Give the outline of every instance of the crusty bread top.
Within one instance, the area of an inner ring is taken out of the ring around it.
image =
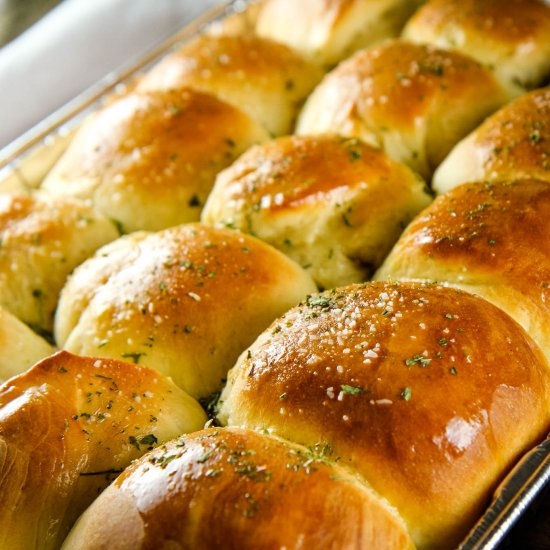
[[[351,475],[331,461],[324,448],[305,448],[250,431],[218,428],[195,433],[164,445],[127,469],[83,516],[63,546],[63,550],[96,550],[113,546],[119,550],[153,550],[163,547],[218,549],[313,548],[382,548],[400,550],[414,548],[402,522],[384,501],[363,486]]]
[[[232,166],[220,173],[202,215],[203,223],[219,226],[227,225],[253,234],[271,244],[305,267],[322,289],[366,280],[381,262],[412,217],[429,204],[430,198],[424,181],[407,167],[389,158],[385,153],[354,138],[344,138],[334,135],[286,136],[252,148],[240,157]]]
[[[149,449],[184,432],[200,429],[206,418],[199,404],[156,371],[115,360],[78,357],[65,352],[60,352],[0,386],[0,492],[3,496],[0,511],[0,547],[17,550],[58,548],[76,518],[122,469]]]
[[[479,182],[462,185],[441,196],[408,227],[376,275],[376,279],[411,280],[433,280],[459,287],[483,296],[500,307],[520,323],[550,358],[550,333],[547,328],[550,312],[550,182],[535,180],[518,180],[511,182]]]
[[[468,181],[489,179],[512,180],[524,178],[533,178],[550,181],[550,86],[526,94],[505,106],[491,116],[455,147],[436,171],[432,183],[435,190],[440,193],[445,192],[459,184]]]
[[[221,419],[231,425],[262,429],[306,445],[327,441],[342,464],[354,467],[401,512],[417,545],[434,548],[454,546],[471,526],[486,503],[496,482],[521,454],[542,436],[549,427],[550,393],[550,368],[537,346],[513,319],[485,300],[459,291],[433,285],[367,283],[336,289],[312,297],[277,320],[240,359],[231,373],[222,396]]]
[[[186,222],[198,221],[201,209],[210,191],[217,173],[228,165],[251,145],[265,140],[268,136],[261,126],[240,110],[208,94],[188,89],[130,93],[93,114],[80,130],[64,155],[46,178],[42,186],[45,191],[56,196],[66,195],[92,199],[99,210],[120,223],[124,231],[156,230]]]
[[[504,92],[491,73],[471,58],[459,53],[401,41],[390,41],[378,47],[362,50],[343,62],[327,75],[309,97],[301,113],[297,128],[299,134],[334,132],[349,136],[360,137],[371,144],[383,148],[390,157],[403,162],[427,178],[457,142],[469,132],[486,116],[498,108],[505,100]]]
[[[253,237],[230,230],[210,228],[199,224],[187,224],[151,234],[143,232],[129,235],[98,251],[97,255],[77,269],[64,289],[56,315],[56,338],[59,345],[75,353],[128,359],[155,368],[171,376],[178,385],[196,397],[203,397],[221,388],[227,371],[239,355],[272,320],[315,290],[315,285],[305,271],[277,250]]]
[[[302,58],[298,53],[284,45],[252,34],[234,35],[211,35],[205,34],[196,38],[165,58],[145,75],[138,88],[144,90],[178,88],[189,86],[206,91],[236,106],[261,123],[273,135],[285,134],[291,131],[298,107],[322,76],[322,72],[315,64]]]
[[[458,50],[475,58],[491,68],[511,93],[517,95],[540,84],[550,72],[550,5],[542,0],[430,0],[411,18],[404,29],[403,36],[408,39]]]

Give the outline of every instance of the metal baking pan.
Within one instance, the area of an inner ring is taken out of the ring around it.
[[[67,146],[73,133],[85,116],[102,104],[110,95],[122,93],[131,86],[137,76],[180,44],[202,32],[206,26],[226,22],[231,18],[245,17],[244,13],[253,4],[255,0],[233,0],[225,4],[215,7],[179,31],[146,55],[133,60],[104,78],[0,151],[0,193],[16,190],[29,191],[38,187],[43,178]],[[527,522],[540,525],[548,514],[546,510],[550,501],[550,467],[550,437],[524,456],[496,490],[493,500],[485,513],[460,545],[460,550],[478,550],[520,548],[541,549],[550,547],[550,540],[537,539],[537,543],[524,538],[525,531],[534,529]],[[537,511],[536,507],[542,503],[542,509]]]

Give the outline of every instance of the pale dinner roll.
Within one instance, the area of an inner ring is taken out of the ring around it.
[[[153,91],[128,94],[93,114],[80,130],[64,155],[45,179],[41,188],[55,197],[67,195],[90,199],[99,210],[120,224],[123,231],[156,230],[187,222],[198,221],[201,209],[210,191],[217,173],[228,165],[251,145],[265,140],[268,136],[261,126],[244,113],[210,95],[190,89],[183,89],[176,91]]]
[[[420,2],[408,0],[265,0],[260,7],[256,30],[259,35],[284,43],[294,48],[305,56],[329,66],[333,65],[360,49],[385,39],[397,36],[405,23]]]
[[[519,180],[511,183],[481,182],[462,185],[441,196],[408,227],[376,275],[376,279],[409,280],[431,280],[458,287],[480,295],[504,310],[523,326],[550,358],[550,333],[548,329],[550,321],[550,181]]]
[[[544,356],[528,335],[510,317],[484,299],[453,289],[431,285],[369,283],[344,287],[313,296],[281,317],[244,353],[230,373],[222,398],[220,419],[227,424],[263,430],[307,446],[324,443],[332,449],[331,459],[355,469],[400,512],[419,548],[454,548],[482,512],[496,484],[524,451],[544,436],[550,426],[550,368]]]
[[[69,198],[52,199],[47,197],[10,194],[0,196],[0,305],[39,332],[52,330],[54,312],[60,292],[72,270],[90,256],[101,246],[117,238],[119,234],[114,224],[84,202]]]
[[[455,147],[435,172],[432,183],[434,189],[439,193],[443,193],[464,182],[480,180],[511,180],[523,178],[535,178],[543,180],[550,180],[550,86],[526,94],[502,108],[486,120],[475,130],[460,142]]]
[[[321,287],[328,288],[368,279],[386,255],[412,217],[430,203],[430,196],[424,181],[405,166],[389,159],[384,153],[365,144],[356,138],[343,138],[333,135],[284,137],[250,149],[228,169],[220,173],[202,215],[203,223],[220,227],[229,226],[252,234],[273,245],[303,266]]]
[[[477,125],[482,119],[500,106],[505,100],[504,92],[491,73],[477,62],[459,53],[398,41],[392,41],[378,47],[360,51],[330,72],[309,97],[300,116],[297,128],[298,134],[312,134],[332,132],[361,138],[368,143],[381,148],[392,158],[406,164],[427,178],[455,144]]]
[[[76,270],[63,291],[56,317],[55,335],[59,345],[74,353],[121,358],[156,368],[173,378],[174,382],[195,397],[204,397],[221,388],[227,372],[240,354],[272,320],[315,290],[315,285],[305,271],[277,250],[255,238],[229,230],[214,229],[190,223],[150,235],[143,232],[127,236],[99,250],[95,257],[86,262]]]
[[[263,125],[273,136],[291,132],[299,108],[302,102],[322,77],[322,70],[311,62],[304,59],[296,52],[284,45],[252,34],[218,36],[205,34],[196,38],[165,58],[145,75],[138,88],[143,90],[179,88],[189,86],[209,92],[241,109]]]
[[[433,44],[438,47],[455,49],[475,58],[491,69],[513,97],[541,84],[550,73],[550,5],[543,0],[430,0],[408,21],[403,33],[403,37],[416,42]]]
[[[60,352],[0,386],[0,492],[2,499],[0,510],[0,548],[14,550],[53,550],[59,548],[68,531],[80,514],[123,468],[150,449],[185,432],[197,430],[204,424],[205,415],[199,404],[157,371],[118,361],[74,356],[65,352]]]
[[[2,350],[0,357],[0,383],[26,370],[40,360],[50,355],[54,352],[54,348],[46,340],[39,336],[26,325],[20,321],[14,316],[4,309],[0,307],[0,347]]]
[[[210,429],[179,438],[149,453],[126,470],[95,502],[82,516],[63,545],[63,550],[155,550],[159,548],[243,549],[291,548],[379,548],[401,550],[415,548],[401,519],[385,502],[337,464],[331,463],[325,448],[306,448],[251,431],[236,429]]]

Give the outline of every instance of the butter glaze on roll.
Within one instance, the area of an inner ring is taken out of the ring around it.
[[[414,547],[401,519],[387,504],[337,464],[331,463],[325,448],[308,449],[261,434],[240,429],[211,429],[182,437],[153,451],[127,469],[97,500],[81,518],[63,545],[63,550],[155,550],[159,548],[242,549],[295,548],[381,548],[391,550],[406,550]]]
[[[259,11],[256,32],[260,35],[286,44],[294,48],[304,55],[328,66],[333,65],[360,49],[374,44],[384,39],[397,36],[419,2],[407,0],[267,0],[262,3]]]
[[[354,469],[401,513],[416,544],[422,548],[454,548],[479,516],[499,480],[521,455],[548,432],[550,416],[550,370],[542,352],[520,326],[506,314],[481,298],[457,290],[430,285],[367,283],[328,291],[289,311],[264,332],[231,370],[222,398],[220,418],[227,424],[262,430],[308,446],[321,442],[329,443],[339,464]]]
[[[46,178],[42,187],[48,193],[56,197],[67,195],[91,199],[98,209],[121,225],[123,231],[156,230],[187,222],[198,221],[201,209],[210,191],[217,173],[228,165],[251,145],[265,140],[268,136],[261,126],[244,113],[210,95],[192,90],[131,93],[112,103],[92,115],[80,130],[64,155]]]
[[[347,136],[359,137],[371,145],[379,147],[395,160],[401,161],[428,178],[456,143],[477,126],[482,119],[500,107],[505,101],[504,91],[489,71],[472,59],[459,53],[393,40],[381,46],[360,51],[331,71],[310,95],[300,115],[297,127],[297,134],[314,134],[332,132]]]
[[[31,329],[7,311],[0,307],[0,344],[2,351],[0,358],[0,383],[26,370],[40,360],[50,355],[54,352],[54,348],[44,339],[31,330]]]
[[[206,91],[239,108],[258,121],[273,135],[289,133],[292,129],[298,108],[323,75],[320,68],[301,57],[298,53],[282,44],[250,34],[217,36],[205,34],[193,40],[165,58],[145,75],[138,88],[143,90],[180,88],[188,86]]]
[[[253,234],[274,246],[306,268],[321,287],[328,288],[366,280],[379,265],[412,217],[430,203],[425,183],[407,167],[390,159],[382,152],[366,145],[356,138],[347,139],[332,135],[317,136],[287,136],[253,148],[239,158],[231,167],[220,173],[202,215],[202,221],[208,225],[232,227]]]
[[[189,224],[150,234],[142,232],[129,235],[99,250],[96,255],[77,269],[64,289],[56,315],[55,335],[59,345],[74,353],[131,360],[157,369],[173,378],[174,382],[195,397],[204,397],[221,388],[227,372],[242,351],[278,316],[316,289],[312,279],[298,265],[270,246],[250,236],[227,230],[209,228],[198,224]]]
[[[0,510],[0,547],[12,550],[53,550],[58,548],[77,517],[124,467],[153,447],[184,432],[200,429],[206,418],[199,404],[157,371],[118,361],[74,356],[65,352],[60,352],[0,386],[0,492],[2,499]]]
[[[50,332],[53,327],[53,316],[61,290],[72,270],[95,252],[97,248],[117,238],[119,234],[115,225],[88,204],[71,198],[53,199],[46,197],[13,194],[0,196],[0,305],[38,331]]]
[[[550,358],[550,333],[548,329],[550,321],[550,182],[531,180],[519,180],[512,183],[481,182],[462,185],[441,196],[408,227],[376,275],[376,279],[409,280],[431,280],[461,288],[482,296],[504,310],[522,325]]]
[[[432,44],[438,47],[455,49],[475,58],[492,70],[513,97],[541,84],[550,73],[550,5],[543,0],[430,0],[408,21],[403,33],[403,37],[412,41]]]
[[[501,109],[491,116],[454,148],[436,171],[432,182],[433,188],[439,193],[443,193],[464,182],[480,180],[512,180],[524,178],[534,178],[550,181],[550,86],[524,95]]]

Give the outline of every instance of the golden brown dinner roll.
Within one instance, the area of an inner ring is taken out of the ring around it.
[[[357,50],[373,44],[384,39],[397,36],[408,18],[420,2],[408,0],[266,0],[261,5],[258,16],[257,34],[287,44],[306,56],[329,66],[337,63]]]
[[[241,109],[263,125],[273,135],[285,134],[291,131],[300,104],[322,77],[322,70],[286,46],[251,34],[218,36],[205,34],[186,44],[180,49],[165,58],[144,77],[138,88],[147,90],[178,88],[189,86],[209,92]]]
[[[229,375],[228,384],[222,394],[221,419],[228,424],[262,430],[307,446],[322,443],[332,448],[331,458],[340,464],[355,469],[401,513],[416,544],[422,548],[450,548],[456,545],[476,520],[500,478],[519,456],[538,440],[550,427],[550,368],[543,354],[519,325],[498,308],[480,298],[460,291],[433,285],[367,283],[332,290],[312,297],[274,322],[241,357]]]
[[[490,72],[475,61],[458,53],[393,40],[379,47],[360,51],[328,74],[307,100],[298,122],[297,134],[312,134],[332,132],[363,138],[369,144],[383,148],[391,158],[403,162],[427,178],[455,144],[478,124],[482,119],[504,103],[504,92]]]
[[[174,379],[175,383],[196,397],[202,397],[220,389],[227,372],[239,355],[273,319],[297,303],[316,288],[307,273],[280,252],[252,237],[229,230],[215,229],[190,223],[153,234],[139,233],[127,236],[99,250],[95,257],[86,262],[76,270],[63,291],[56,317],[55,335],[59,345],[75,353],[121,358],[156,368]]]
[[[198,221],[201,209],[213,185],[216,174],[251,145],[267,139],[267,134],[261,126],[241,111],[207,94],[187,89],[175,91],[154,91],[128,94],[92,115],[79,132],[65,154],[44,181],[42,188],[54,196],[68,195],[91,199],[97,208],[122,226],[123,231],[129,232],[141,229],[156,230],[191,221]]]
[[[427,43],[443,48],[451,48],[472,56],[491,69],[513,97],[541,84],[550,73],[550,5],[543,0],[429,0],[410,20],[404,29],[403,37],[416,42]]]
[[[401,519],[387,503],[344,469],[330,461],[324,448],[306,448],[251,431],[236,429],[210,429],[177,439],[149,453],[125,471],[95,502],[83,515],[63,545],[63,550],[155,550],[159,548],[242,549],[290,548],[340,549],[347,548],[379,548],[401,550],[414,547]]]
[[[550,250],[550,182],[531,180],[519,180],[511,183],[481,182],[462,185],[441,196],[408,227],[376,275],[376,279],[411,280],[432,280],[458,287],[480,295],[506,311],[524,327],[550,358]]]
[[[0,305],[38,331],[52,331],[53,315],[61,289],[71,271],[104,244],[118,237],[118,232],[113,224],[89,205],[77,200],[68,198],[58,199],[25,195],[12,194],[0,196]]]
[[[381,262],[411,218],[431,202],[425,182],[405,166],[389,159],[384,153],[365,144],[356,138],[343,138],[333,135],[283,137],[252,149],[219,175],[202,215],[203,223],[220,227],[229,226],[254,235],[268,242],[302,265],[322,288],[330,288],[367,279]]]
[[[62,351],[36,365],[24,374],[13,378],[0,387],[0,492],[2,499],[0,510],[0,547],[12,550],[46,550],[58,548],[77,517],[124,467],[147,451],[184,432],[200,429],[206,417],[199,404],[157,371],[118,361],[75,356]]]
[[[54,352],[54,348],[45,340],[32,331],[31,329],[7,311],[0,307],[0,348],[3,352],[0,355],[0,383],[7,379],[26,370],[40,360],[50,355]]]
[[[550,180],[550,86],[527,94],[508,104],[491,116],[480,126],[460,142],[455,147],[435,172],[432,183],[434,189],[439,193],[443,193],[461,183],[479,180],[511,180],[523,178],[535,178],[543,180]]]

